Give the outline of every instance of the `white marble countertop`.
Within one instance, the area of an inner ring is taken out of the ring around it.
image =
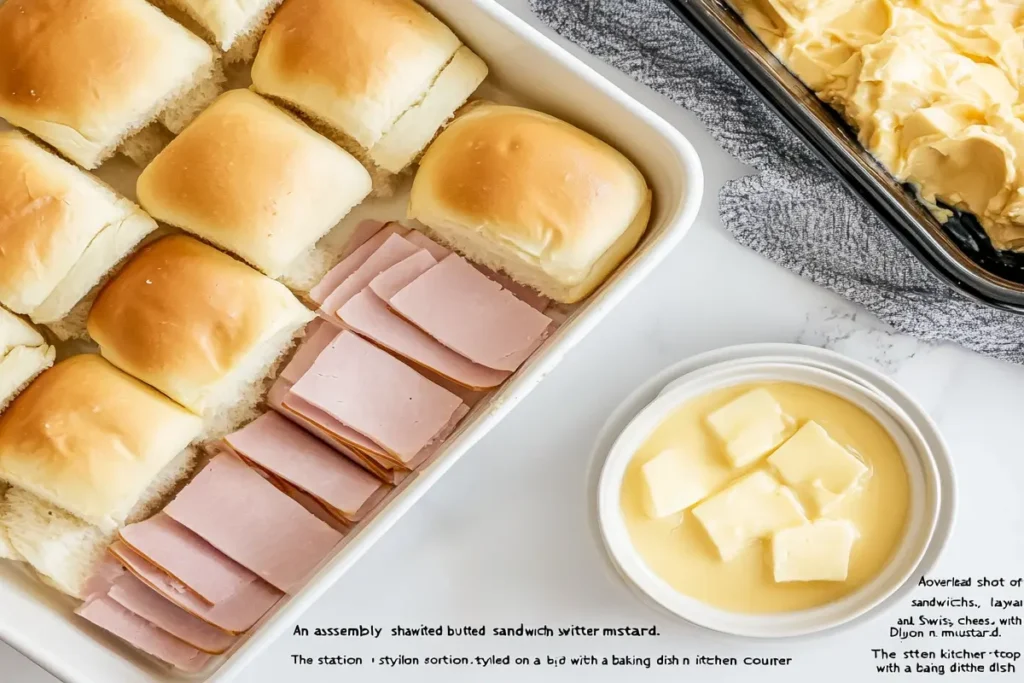
[[[737,246],[724,231],[717,216],[717,192],[722,183],[747,171],[724,154],[689,114],[590,57],[586,60],[688,135],[704,161],[707,189],[701,214],[687,239],[523,404],[441,480],[394,529],[301,620],[302,626],[414,625],[658,625],[662,635],[648,640],[452,638],[394,640],[281,638],[242,677],[248,683],[355,681],[577,681],[583,674],[571,668],[501,669],[391,669],[368,665],[356,670],[294,666],[290,655],[505,655],[553,656],[582,654],[768,656],[794,658],[788,667],[763,668],[753,681],[818,681],[823,674],[836,683],[861,683],[875,676],[871,648],[890,647],[889,628],[899,607],[858,623],[853,629],[812,639],[767,643],[728,638],[687,626],[649,609],[609,573],[589,529],[584,482],[592,439],[612,409],[642,380],[674,361],[698,352],[739,343],[776,341],[801,342],[830,348],[884,369],[925,405],[948,440],[956,462],[961,502],[954,536],[935,574],[1020,577],[1024,563],[1024,503],[1019,493],[1024,476],[1020,437],[1024,414],[1024,370],[952,347],[933,347],[889,333],[868,313]],[[0,642],[0,682],[52,683],[55,679]],[[637,670],[636,681],[736,681],[734,669],[707,667],[689,670]],[[588,681],[624,681],[622,668],[586,669]],[[528,16],[527,0],[504,0],[516,12]]]

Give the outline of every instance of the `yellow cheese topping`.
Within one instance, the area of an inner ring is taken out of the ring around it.
[[[933,204],[937,200],[976,215],[998,249],[1024,249],[1024,3],[1019,0],[732,0],[758,37],[794,72],[857,131],[860,142],[900,181],[912,183],[926,202]],[[935,211],[941,219],[949,214]]]
[[[888,432],[864,410],[829,392],[797,383],[775,382],[727,387],[690,400],[671,413],[642,444],[627,467],[620,494],[621,513],[633,545],[650,570],[679,592],[721,609],[746,613],[770,613],[806,609],[833,602],[863,586],[882,571],[903,538],[910,497],[909,480],[900,451]],[[737,467],[729,452],[730,438],[743,438],[740,423],[756,424],[785,415],[785,430],[776,449]],[[723,415],[731,415],[731,429],[723,431]]]

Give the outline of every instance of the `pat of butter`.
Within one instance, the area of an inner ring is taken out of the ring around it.
[[[743,467],[761,458],[780,444],[783,440],[787,425],[781,406],[767,390],[762,388],[746,393],[710,414],[706,419],[708,425],[725,444],[726,454],[733,467]]]
[[[807,519],[799,502],[790,489],[780,484],[775,478],[763,471],[756,471],[744,477],[726,489],[708,499],[693,509],[693,514],[702,525],[717,548],[723,561],[729,561],[752,542],[785,528],[806,523]]]
[[[641,470],[647,493],[645,500],[648,515],[653,518],[661,518],[681,511],[701,501],[724,484],[730,476],[729,470],[714,457],[701,450],[684,450],[672,448],[661,452],[642,466]]]
[[[818,506],[820,512],[825,512],[857,486],[869,471],[865,464],[833,439],[823,427],[810,420],[768,458],[768,462],[775,468],[786,483],[811,496]]]
[[[774,534],[772,542],[773,569],[775,582],[820,581],[846,581],[851,551],[858,534],[853,524],[845,520],[820,519],[810,524],[781,530]]]

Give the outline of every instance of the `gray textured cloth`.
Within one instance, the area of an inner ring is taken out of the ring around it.
[[[929,341],[951,341],[992,356],[1024,364],[1024,317],[989,309],[964,298],[929,273],[854,195],[850,193],[729,68],[659,0],[530,0],[535,13],[563,36],[696,114],[725,151],[757,170],[756,174],[727,183],[718,194],[723,223],[740,243],[793,271],[864,306],[899,331]]]

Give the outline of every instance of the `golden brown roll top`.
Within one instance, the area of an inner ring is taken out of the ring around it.
[[[169,100],[188,88],[199,72],[211,69],[215,58],[209,46],[142,0],[7,0],[0,5],[0,117],[36,135],[85,168],[94,168],[111,154],[125,136],[149,123]]]
[[[371,162],[395,174],[411,162],[487,75],[486,65],[467,49],[449,28],[413,0],[286,0],[266,30],[251,73],[255,90],[285,102],[334,131],[368,154]],[[384,146],[376,153],[373,149],[379,142]],[[385,138],[402,120],[393,136]]]
[[[0,132],[0,303],[11,310],[32,317],[36,322],[49,323],[61,319],[119,261],[158,226],[148,215],[96,179],[44,149],[19,132]]]
[[[102,290],[89,316],[88,332],[100,347],[102,355],[119,368],[140,379],[197,413],[206,414],[243,401],[258,388],[251,385],[264,377],[270,364],[289,348],[293,337],[313,316],[286,287],[213,248],[186,236],[165,237],[144,249]]]
[[[348,153],[285,112],[248,90],[233,90],[221,96],[158,155],[139,177],[137,191],[140,202],[155,218],[183,229],[236,254],[271,277],[280,277],[293,262],[369,194],[371,182],[367,171]]]
[[[651,193],[641,172],[621,153],[586,132],[546,114],[517,107],[481,103],[460,116],[432,144],[423,157],[413,185],[408,216],[421,222],[447,243],[473,259],[507,274],[553,299],[569,304],[590,294],[635,247],[646,228],[651,211]]]
[[[202,420],[95,355],[80,355],[61,362],[37,378],[0,417],[0,478],[100,528],[112,528],[122,523],[161,470],[173,460],[199,433]]]

